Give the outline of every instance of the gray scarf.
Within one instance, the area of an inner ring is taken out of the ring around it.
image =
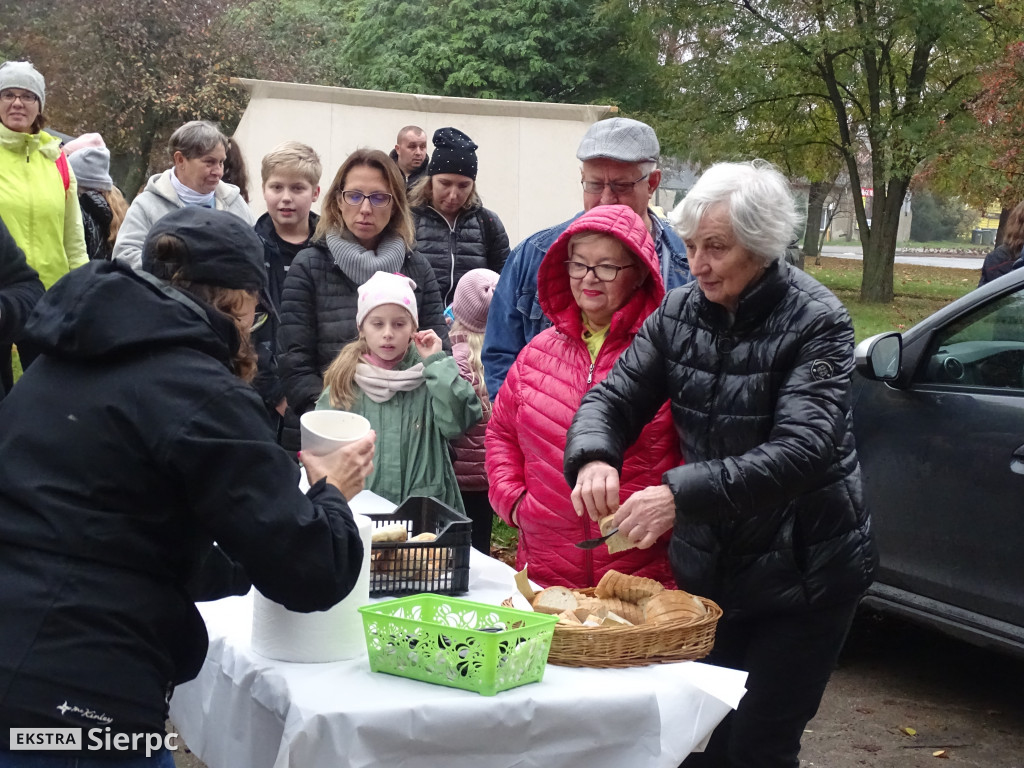
[[[383,235],[375,251],[366,249],[358,243],[349,240],[334,232],[329,232],[326,236],[326,243],[333,258],[343,273],[359,286],[365,283],[376,272],[396,273],[400,271],[406,256],[406,245],[402,238],[393,234]]]

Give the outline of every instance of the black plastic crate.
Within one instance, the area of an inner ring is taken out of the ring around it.
[[[468,593],[471,538],[471,521],[465,516],[433,497],[408,497],[392,514],[368,514],[376,529],[399,523],[405,524],[409,538],[427,532],[435,534],[436,540],[429,542],[374,542],[371,555],[370,597],[398,596],[427,592],[449,595]]]

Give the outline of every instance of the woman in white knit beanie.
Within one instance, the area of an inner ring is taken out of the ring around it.
[[[110,153],[99,133],[87,133],[64,145],[64,149],[78,182],[79,198],[88,255],[90,259],[110,259],[117,234],[128,207],[127,203],[110,176]]]

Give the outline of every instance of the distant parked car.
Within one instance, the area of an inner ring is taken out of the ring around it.
[[[865,340],[857,346],[854,388],[854,430],[881,560],[877,580],[865,600],[872,607],[896,612],[971,642],[1024,656],[1024,272],[1021,268],[963,296],[902,334],[889,332]]]

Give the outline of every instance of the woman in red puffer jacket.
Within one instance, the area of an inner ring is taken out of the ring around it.
[[[496,399],[486,435],[486,466],[490,484],[489,498],[496,513],[520,532],[516,567],[528,566],[531,579],[543,586],[559,584],[577,588],[593,587],[609,569],[654,578],[675,589],[667,555],[668,533],[651,548],[610,554],[604,545],[592,550],[577,549],[575,543],[601,534],[589,516],[576,516],[562,471],[566,434],[584,393],[604,379],[646,319],[657,308],[665,294],[655,247],[641,219],[625,205],[597,206],[573,222],[548,250],[538,272],[538,294],[541,307],[554,325],[537,336],[521,351]],[[660,483],[663,472],[682,463],[675,430],[666,402],[625,456],[621,476],[621,501],[648,485]]]

